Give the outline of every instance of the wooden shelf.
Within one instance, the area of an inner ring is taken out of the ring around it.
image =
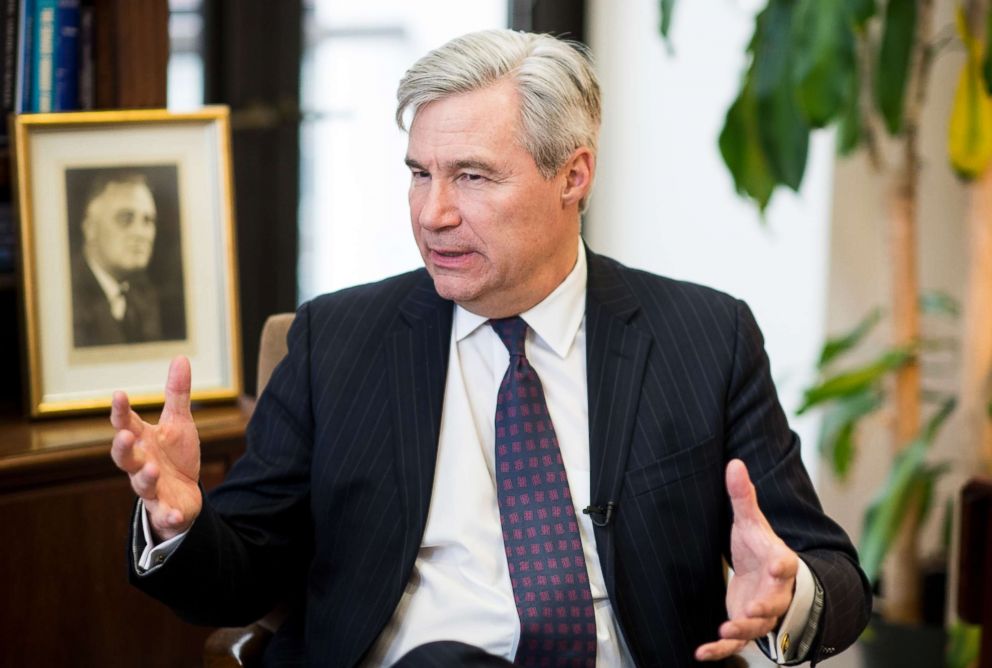
[[[0,529],[0,572],[8,574],[0,601],[0,627],[18,631],[4,636],[1,665],[201,665],[204,641],[210,630],[191,626],[178,619],[170,610],[128,585],[125,560],[134,496],[126,476],[116,469],[108,453],[113,432],[106,416],[30,421],[8,413],[0,416]],[[243,449],[247,414],[236,405],[193,410],[201,438],[201,481],[207,490],[219,483]]]
[[[118,474],[109,456],[109,450],[113,432],[107,415],[31,421],[15,415],[0,415],[0,492],[69,480]],[[195,409],[194,415],[205,456],[213,454],[219,443],[222,450],[234,443],[241,450],[247,418],[243,410],[238,405]]]

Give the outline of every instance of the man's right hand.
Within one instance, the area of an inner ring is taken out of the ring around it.
[[[113,394],[111,422],[116,430],[110,454],[117,466],[128,474],[134,491],[143,500],[156,540],[163,541],[187,531],[202,509],[202,497],[198,484],[200,468],[200,451],[198,434],[190,411],[191,370],[189,360],[181,355],[171,362],[165,389],[165,403],[157,426],[145,422],[131,409],[127,395],[119,391]]]

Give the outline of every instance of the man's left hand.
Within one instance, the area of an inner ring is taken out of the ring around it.
[[[742,461],[736,459],[729,462],[726,471],[726,487],[731,500],[734,518],[731,534],[731,556],[734,575],[729,581],[726,602],[729,619],[719,627],[719,640],[699,646],[695,653],[696,660],[720,660],[740,651],[748,641],[763,637],[776,628],[792,602],[798,565],[798,556],[776,535],[758,506],[755,488]]]

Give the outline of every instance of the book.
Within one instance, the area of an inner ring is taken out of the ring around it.
[[[17,238],[15,228],[16,223],[9,194],[5,199],[0,199],[0,276],[14,274],[17,248]]]
[[[32,111],[31,95],[32,85],[33,58],[32,51],[34,39],[34,0],[19,0],[19,11],[15,95],[15,111],[19,113]]]
[[[54,112],[54,96],[56,29],[57,0],[35,0],[33,59],[33,66],[31,92],[31,110],[39,112]]]
[[[16,82],[18,14],[19,4],[18,0],[2,0],[0,7],[0,50],[0,112],[2,116],[0,124],[0,145],[7,143],[8,131],[8,115],[16,110],[15,105]]]
[[[80,108],[79,95],[80,72],[79,70],[80,0],[59,0],[56,15],[56,31],[54,61],[54,86],[53,111],[72,111]]]
[[[83,0],[80,9],[78,88],[79,100],[79,108],[86,110],[96,109],[95,97],[94,60],[94,8],[91,0]]]

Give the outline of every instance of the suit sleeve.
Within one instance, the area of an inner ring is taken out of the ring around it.
[[[737,325],[733,368],[728,393],[725,431],[729,458],[740,457],[746,464],[756,488],[759,505],[777,534],[803,558],[822,587],[823,607],[809,652],[804,658],[815,663],[841,651],[853,643],[867,624],[871,599],[869,584],[858,565],[857,553],[844,531],[824,513],[801,459],[799,438],[790,430],[773,384],[761,334],[751,312],[743,302],[736,302]],[[729,542],[724,551],[729,561]]]
[[[287,338],[290,352],[278,366],[258,402],[247,432],[247,452],[232,468],[224,482],[204,499],[204,507],[179,547],[161,567],[144,574],[137,573],[133,550],[128,550],[130,577],[132,584],[174,609],[179,616],[192,623],[216,626],[242,625],[253,622],[271,610],[288,591],[300,591],[312,551],[311,525],[309,507],[313,422],[310,398],[309,310],[306,304],[298,312]]]

